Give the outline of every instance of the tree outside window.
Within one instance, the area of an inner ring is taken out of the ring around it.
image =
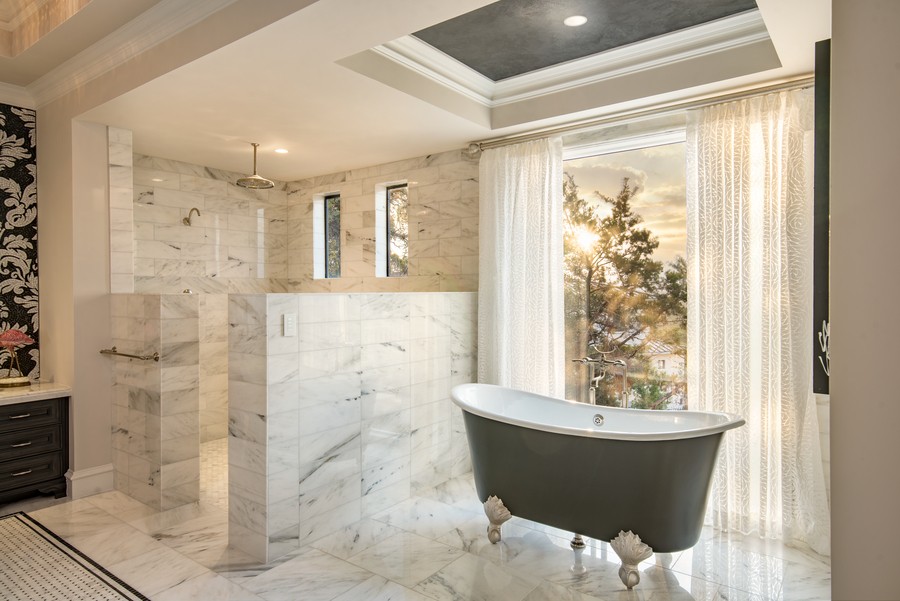
[[[595,396],[598,404],[653,409],[683,408],[687,405],[684,366],[686,343],[686,265],[683,255],[684,223],[683,150],[672,153],[656,153],[671,161],[680,161],[681,175],[678,181],[660,181],[659,174],[646,166],[648,157],[638,158],[644,169],[627,166],[628,156],[594,157],[567,162],[564,186],[564,228],[567,374],[567,397],[586,401],[589,376],[584,366],[571,361],[585,356],[602,357],[610,361],[604,369],[605,377],[596,384]],[[615,193],[582,194],[575,177],[594,182],[593,170],[603,170],[608,184],[610,175],[624,174]],[[652,221],[645,221],[638,209],[652,217]],[[678,247],[671,239],[681,240],[681,253],[677,253]],[[661,236],[667,245],[660,253]],[[668,357],[671,369],[664,368]],[[679,361],[682,369],[672,369]]]
[[[329,195],[324,198],[325,242],[325,278],[339,278],[341,274],[340,233],[340,195]]]
[[[394,186],[390,186],[386,188],[387,206],[387,237],[388,249],[387,276],[408,276],[408,188],[406,184]]]

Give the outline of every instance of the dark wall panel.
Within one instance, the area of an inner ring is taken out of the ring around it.
[[[816,43],[815,98],[814,235],[814,255],[813,270],[814,288],[813,311],[814,346],[813,387],[815,393],[829,394],[828,358],[827,349],[828,339],[829,307],[830,183],[830,39]]]
[[[3,223],[0,232],[0,333],[12,328],[21,330],[36,342],[18,348],[18,356],[23,373],[36,380],[39,376],[38,324],[38,285],[35,110],[0,104],[0,202],[0,214]],[[0,377],[5,377],[10,364],[10,358],[5,351],[0,351]]]

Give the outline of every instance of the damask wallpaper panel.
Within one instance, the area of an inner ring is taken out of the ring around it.
[[[35,110],[0,104],[0,207],[0,216],[3,226],[0,232],[0,332],[18,328],[36,342],[17,349],[19,361],[23,372],[33,380],[39,379],[38,320],[38,286]],[[5,350],[0,350],[0,377],[5,377],[10,366],[10,357]]]

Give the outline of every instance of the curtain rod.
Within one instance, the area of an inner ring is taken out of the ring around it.
[[[743,89],[739,91],[714,96],[708,95],[684,101],[676,101],[649,109],[624,111],[603,117],[572,122],[558,126],[534,130],[527,132],[473,142],[469,146],[469,151],[473,152],[564,134],[581,132],[605,126],[643,118],[660,116],[746,98],[762,94],[811,87],[815,78],[808,76],[772,84]]]

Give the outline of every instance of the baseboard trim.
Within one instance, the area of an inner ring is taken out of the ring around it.
[[[113,466],[111,463],[75,471],[71,469],[66,472],[66,477],[68,484],[68,496],[72,499],[76,499],[85,497],[107,491],[113,490],[114,486]]]

